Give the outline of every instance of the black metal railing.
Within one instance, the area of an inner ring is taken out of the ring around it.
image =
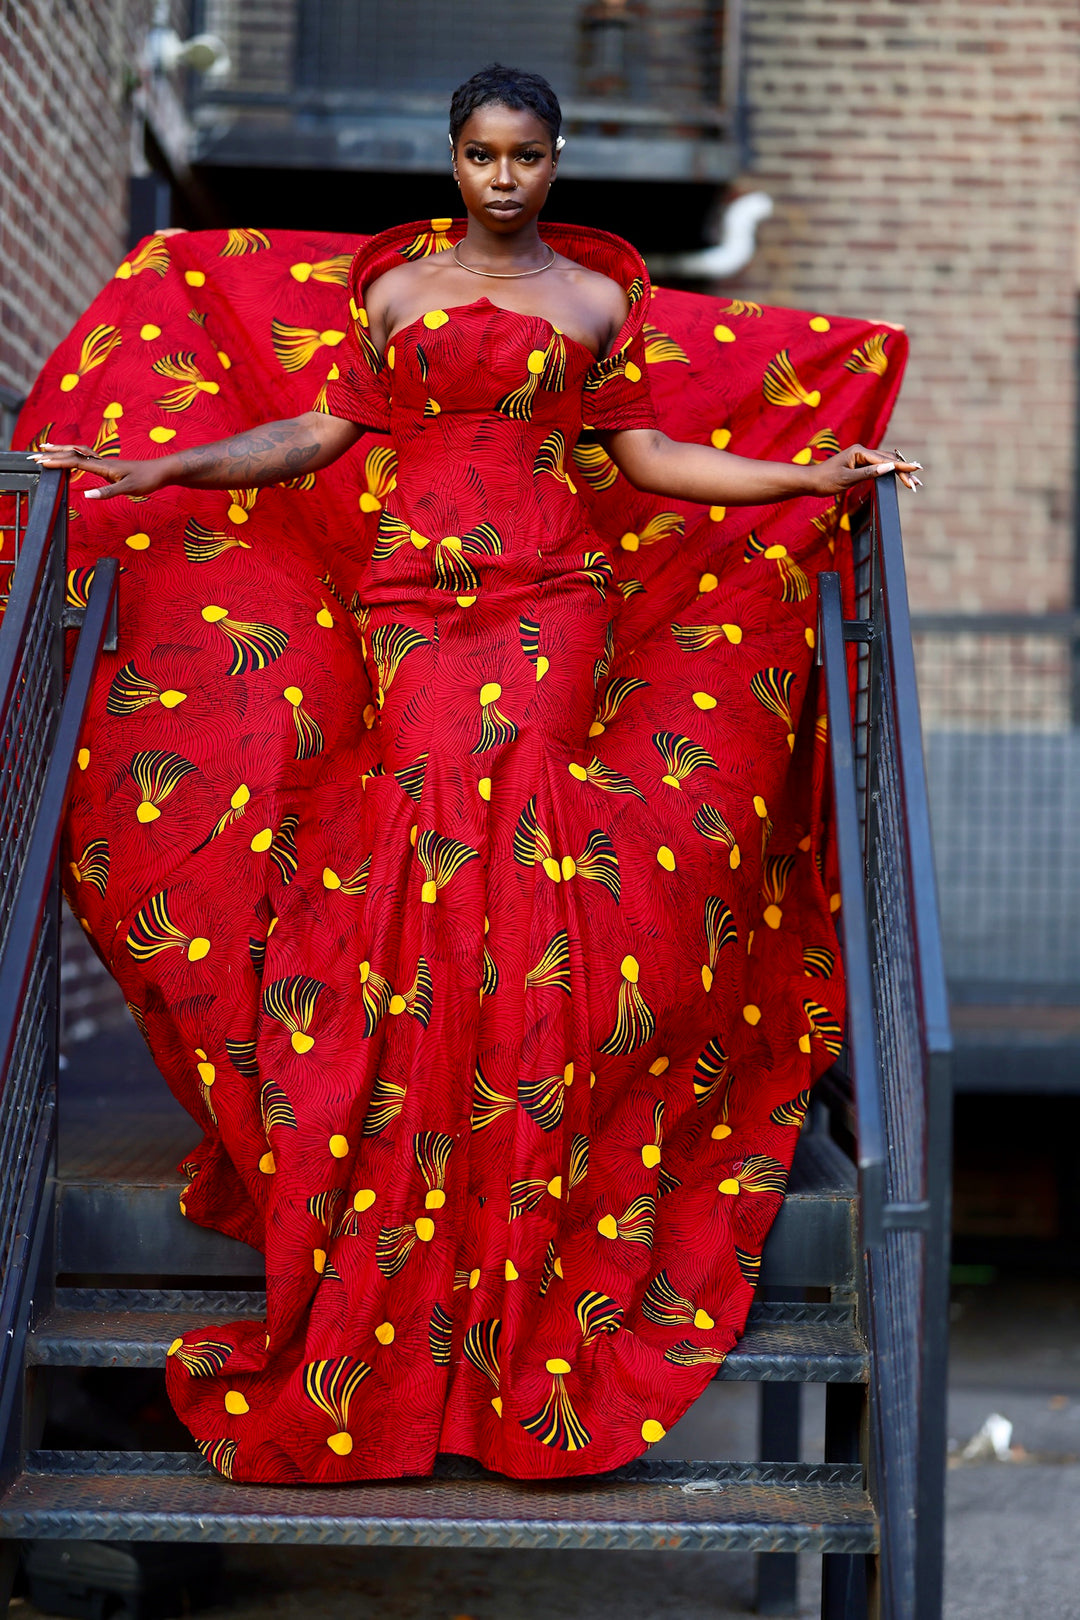
[[[45,1192],[54,1161],[58,1051],[60,903],[57,857],[72,772],[96,660],[110,639],[115,647],[116,560],[98,562],[69,677],[65,688],[63,630],[73,617],[65,610],[67,474],[40,471],[27,455],[0,455],[0,511],[8,543],[3,554],[13,567],[11,587],[0,629],[0,984],[0,1442],[11,1448],[18,1438],[12,1417],[22,1380],[22,1359],[31,1290],[39,1265],[46,1227]],[[14,1456],[4,1455],[0,1466],[11,1467]]]
[[[937,1620],[941,1612],[945,1447],[945,1400],[951,1127],[950,1034],[910,621],[895,479],[878,480],[853,532],[855,563],[854,617],[846,618],[839,575],[821,575],[819,644],[826,684],[848,1004],[846,1071],[853,1101],[864,1259],[863,1313],[871,1350],[871,1483],[881,1521],[881,1609],[885,1620]]]
[[[871,1484],[881,1520],[882,1620],[940,1620],[945,1429],[946,1303],[950,1132],[949,1033],[912,647],[895,482],[881,479],[853,533],[856,567],[854,617],[846,617],[839,576],[821,575],[819,645],[826,685],[848,998],[847,1080],[855,1134],[864,1272],[861,1308],[870,1344]],[[18,566],[0,636],[0,793],[4,807],[0,866],[0,1434],[11,1436],[31,1291],[47,1224],[44,1198],[55,1150],[59,895],[57,855],[72,769],[96,661],[111,637],[118,567],[114,559],[97,564],[66,691],[63,678],[66,478],[38,471],[28,457],[0,456],[0,486],[32,497],[18,534]]]

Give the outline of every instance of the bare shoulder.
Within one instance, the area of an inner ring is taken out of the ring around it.
[[[595,331],[597,342],[596,352],[603,358],[609,353],[629,313],[630,307],[628,296],[622,287],[611,278],[560,255],[559,269],[565,285]]]
[[[442,253],[425,258],[400,264],[384,272],[365,288],[365,305],[370,315],[378,315],[416,296],[425,284],[438,277],[449,255]]]
[[[575,293],[596,315],[611,318],[616,324],[616,329],[623,324],[629,312],[629,300],[623,288],[611,278],[559,255],[559,269],[566,280],[573,288]]]

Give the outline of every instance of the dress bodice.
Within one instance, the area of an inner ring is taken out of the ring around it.
[[[645,369],[643,330],[648,283],[639,255],[616,238],[575,227],[545,227],[545,238],[566,254],[620,281],[630,298],[630,311],[610,356],[600,360],[541,316],[501,308],[484,295],[467,304],[429,310],[396,333],[381,356],[369,336],[364,289],[397,262],[443,248],[462,234],[463,226],[434,220],[430,228],[403,226],[371,240],[355,258],[351,276],[350,330],[318,402],[319,407],[390,434],[394,455],[394,487],[385,491],[372,558],[372,578],[419,584],[428,575],[435,590],[469,586],[456,594],[469,596],[478,578],[498,576],[502,559],[530,553],[557,573],[579,565],[587,522],[572,458],[582,427],[649,427],[654,421]]]

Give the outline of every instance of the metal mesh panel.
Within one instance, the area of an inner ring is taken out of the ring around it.
[[[724,7],[713,0],[689,0],[677,7],[652,7],[638,11],[582,4],[580,0],[547,0],[539,8],[475,3],[466,7],[446,5],[445,0],[397,0],[390,6],[379,0],[300,0],[296,72],[297,86],[348,95],[376,91],[383,96],[430,95],[443,99],[455,86],[492,60],[524,66],[549,78],[561,96],[604,95],[692,112],[694,104],[705,104],[716,78],[716,39]]]
[[[883,1540],[888,1550],[889,1586],[895,1602],[887,1611],[894,1620],[907,1620],[912,1614],[916,1557],[916,1523],[912,1507],[917,1499],[916,1476],[919,1456],[920,1342],[916,1305],[922,1294],[923,1236],[910,1232],[889,1232],[881,1249],[867,1257],[867,1286],[869,1296],[876,1425],[878,1432],[881,1502],[883,1513]]]
[[[6,606],[10,593],[11,581],[21,546],[29,508],[29,493],[22,488],[9,491],[0,491],[0,615]]]
[[[59,695],[54,677],[56,607],[49,586],[50,563],[46,564],[47,578],[34,606],[20,658],[15,688],[9,708],[0,719],[0,952],[6,940],[13,904],[51,749]]]
[[[27,997],[22,1010],[13,1057],[5,1078],[0,1119],[0,1278],[7,1276],[23,1231],[22,1193],[40,1131],[50,1126],[54,1095],[52,1075],[54,1069],[57,960],[55,918],[49,918],[39,938]]]
[[[920,1013],[916,986],[915,937],[905,877],[908,863],[904,807],[896,753],[896,735],[886,641],[879,643],[881,666],[881,706],[876,727],[876,754],[872,784],[874,799],[874,836],[870,862],[870,915],[878,1036],[888,1151],[886,1190],[890,1201],[913,1201],[923,1196],[923,1168],[925,1161],[925,1086]]]
[[[37,936],[12,926],[56,734],[62,697],[61,636],[65,556],[65,508],[58,506],[48,535],[38,529],[28,548],[25,542],[30,516],[26,509],[40,483],[21,457],[9,457],[0,469],[0,509],[9,525],[1,538],[19,550],[15,583],[37,581],[36,593],[28,603],[19,586],[18,606],[0,618],[5,710],[0,716],[0,959],[5,977],[3,1035],[5,1067],[0,1076],[0,1403],[6,1410],[20,1370],[8,1360],[25,1317],[24,1291],[38,1217],[38,1205],[54,1143],[59,938],[57,889],[55,875]],[[20,1004],[15,999],[29,957],[27,989]],[[55,480],[41,497],[52,504]],[[7,1447],[9,1436],[0,1434],[0,1446]]]
[[[921,1028],[916,988],[913,927],[906,882],[908,858],[888,663],[888,641],[881,637],[874,649],[878,670],[875,695],[880,703],[870,744],[873,766],[869,787],[872,806],[868,894],[879,1057],[887,1148],[886,1195],[890,1202],[911,1202],[923,1196],[926,1114]],[[887,1232],[882,1249],[869,1258],[873,1341],[883,1461],[891,1502],[899,1508],[915,1501],[920,1395],[920,1302],[922,1297],[923,1237],[916,1232]],[[905,1511],[889,1512],[889,1554],[896,1588],[909,1588],[915,1557],[915,1525]]]
[[[1000,624],[946,620],[938,627],[923,619],[916,638],[947,968],[956,1000],[1080,1004],[1080,732],[1075,723],[1074,629],[1068,619],[1033,619]]]

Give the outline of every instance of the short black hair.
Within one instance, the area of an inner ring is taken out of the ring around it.
[[[543,76],[508,67],[496,62],[490,64],[459,86],[452,95],[449,122],[450,134],[455,147],[461,130],[472,114],[481,106],[495,104],[534,113],[549,129],[553,146],[559,137],[562,115],[558,99],[550,84]]]

